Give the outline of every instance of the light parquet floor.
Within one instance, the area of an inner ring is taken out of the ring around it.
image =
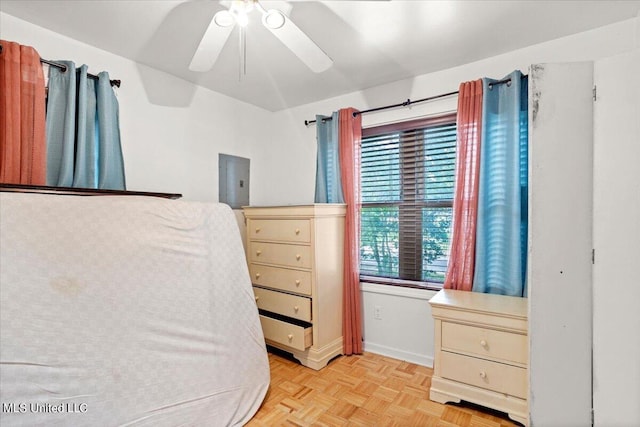
[[[433,369],[370,353],[354,356],[336,358],[324,369],[317,371],[305,367],[278,354],[269,353],[271,384],[263,405],[246,427],[287,426],[399,426],[450,427],[456,426],[471,427],[504,427],[519,426],[504,414],[469,405],[444,405],[430,401],[428,396]]]

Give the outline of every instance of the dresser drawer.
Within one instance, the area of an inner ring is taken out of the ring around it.
[[[312,264],[311,255],[311,248],[307,246],[287,244],[269,243],[251,241],[249,245],[249,255],[250,261],[294,267],[307,268],[311,268]]]
[[[528,340],[526,335],[465,325],[443,321],[441,337],[443,350],[448,350],[457,351],[499,360],[526,365],[528,361]]]
[[[285,291],[307,295],[311,296],[311,272],[307,271],[290,269],[278,267],[274,267],[251,263],[249,267],[252,283]]]
[[[269,240],[293,242],[302,242],[307,243],[311,241],[310,222],[308,219],[255,219],[251,221],[248,230],[248,238],[259,240]]]
[[[517,397],[527,399],[527,369],[448,352],[442,351],[440,354],[440,370],[442,377],[474,386]]]
[[[259,309],[268,311],[308,322],[312,321],[311,312],[311,300],[312,299],[256,287],[253,288],[257,305]]]
[[[312,326],[305,327],[292,324],[262,315],[260,315],[260,319],[265,339],[302,351],[311,346],[313,341],[312,334]]]

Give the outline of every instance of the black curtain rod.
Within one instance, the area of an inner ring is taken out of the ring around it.
[[[460,93],[457,91],[447,93],[433,96],[416,100],[412,100],[408,99],[401,103],[379,107],[361,111],[357,111],[353,113],[353,117],[367,113],[379,111],[393,108],[402,107],[406,107],[416,103],[424,102],[446,97],[454,95]],[[488,84],[490,89],[495,85],[505,84],[506,83],[509,87],[511,84],[511,77]],[[305,120],[304,122],[305,126],[309,126],[311,124],[316,123],[316,120]],[[326,117],[321,120],[322,122],[331,121],[333,117]],[[526,78],[528,76],[523,74],[522,78]]]
[[[67,68],[66,65],[47,60],[41,58],[40,61],[50,66],[53,66],[63,71],[61,72],[66,72]],[[121,84],[121,80],[110,80],[110,82],[111,86],[115,86],[119,88]],[[94,79],[98,80],[98,76],[97,76],[93,74],[87,73],[88,77]]]
[[[47,60],[40,58],[40,62],[57,68],[63,70],[61,71],[65,72],[67,68],[66,65]],[[121,80],[110,80],[110,82],[111,86],[115,86],[119,88],[121,84]],[[98,79],[98,76],[88,73],[88,77],[94,79]],[[2,52],[3,48],[2,44],[0,44],[0,52]]]

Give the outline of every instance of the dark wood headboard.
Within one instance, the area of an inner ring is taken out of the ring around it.
[[[137,191],[106,190],[98,189],[90,189],[63,187],[40,186],[34,185],[27,185],[0,183],[0,192],[38,193],[43,194],[71,195],[80,196],[140,196],[157,197],[169,199],[178,199],[182,197],[182,194],[174,193],[141,192]]]

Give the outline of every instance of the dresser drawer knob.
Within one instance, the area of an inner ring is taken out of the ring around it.
[[[296,254],[296,260],[300,260],[301,259],[301,255],[300,254]]]
[[[258,226],[255,230],[256,233],[259,233],[261,230],[260,226],[259,228]]]
[[[301,283],[300,280],[295,280],[295,284],[298,288],[299,287]]]
[[[299,309],[299,308],[298,306],[294,306],[294,312],[297,313],[298,313]]]
[[[487,375],[486,372],[482,371],[479,374],[479,375],[482,379],[486,379]]]
[[[259,300],[259,296],[255,296],[255,301],[257,302]]]
[[[298,235],[300,234],[300,229],[295,229],[295,234]]]
[[[258,279],[262,276],[261,275],[260,273],[256,273],[255,275],[256,279]]]
[[[481,346],[486,348],[487,347],[487,343],[486,340],[481,340],[480,343]]]
[[[262,250],[257,250],[256,253],[257,256],[260,256],[262,252],[260,251]]]
[[[287,337],[289,341],[292,341],[293,339],[293,335],[291,334],[290,333]]]

